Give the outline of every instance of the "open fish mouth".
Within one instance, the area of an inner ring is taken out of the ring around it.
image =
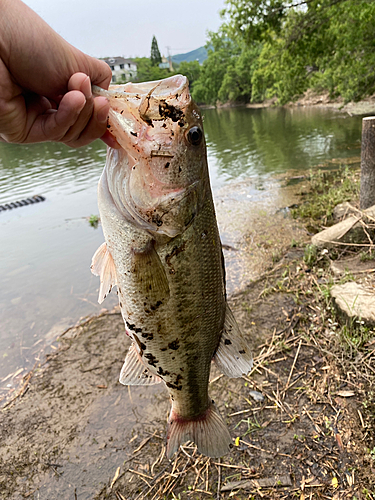
[[[96,86],[91,87],[94,95],[107,97],[111,101],[110,120],[114,119],[125,125],[127,130],[130,124],[126,122],[129,117],[124,116],[124,106],[126,105],[133,118],[139,122],[140,120],[152,126],[152,121],[160,121],[168,118],[173,122],[183,123],[183,109],[190,104],[191,100],[188,81],[186,77],[181,75],[177,75],[160,81],[155,81],[143,83],[127,83],[123,85],[115,85],[106,90]]]

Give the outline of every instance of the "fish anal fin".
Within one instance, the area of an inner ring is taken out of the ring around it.
[[[124,385],[152,385],[160,383],[162,381],[161,378],[151,373],[142,362],[134,344],[132,344],[129,349],[123,367],[122,367],[119,379],[120,383]]]
[[[227,427],[223,420],[214,403],[212,402],[209,407],[203,414],[191,419],[181,417],[177,414],[172,405],[172,408],[168,423],[167,440],[167,457],[171,458],[174,453],[179,449],[179,446],[187,441],[193,441],[197,446],[199,452],[209,457],[213,457],[217,458],[229,453],[232,440]]]
[[[238,378],[247,373],[252,369],[253,363],[252,354],[247,342],[243,336],[239,327],[228,305],[227,304],[224,328],[219,345],[214,357],[215,363],[223,374],[231,378]]]
[[[159,256],[154,246],[154,242],[150,241],[143,250],[133,250],[132,265],[132,272],[137,278],[137,287],[149,296],[157,295],[159,297],[169,297],[169,285],[167,275]]]
[[[112,256],[109,251],[105,242],[97,249],[92,259],[91,268],[91,272],[95,275],[100,277],[100,284],[98,302],[101,304],[111,290],[113,286],[117,284],[116,279],[116,271],[114,263]]]

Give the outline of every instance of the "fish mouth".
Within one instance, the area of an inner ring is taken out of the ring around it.
[[[158,121],[170,118],[174,123],[183,120],[183,109],[190,104],[191,100],[188,79],[182,75],[177,75],[161,80],[142,83],[127,83],[123,85],[111,85],[107,91],[97,86],[92,86],[93,96],[103,96],[110,100],[111,104],[110,117],[110,121],[114,119],[122,124],[126,121],[122,115],[124,114],[124,104],[128,107],[130,112],[134,119],[142,121],[152,125],[152,121]]]

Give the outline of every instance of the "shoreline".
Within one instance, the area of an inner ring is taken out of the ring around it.
[[[202,109],[220,109],[241,107],[245,107],[249,109],[278,108],[306,108],[310,107],[327,108],[335,110],[339,112],[345,113],[351,116],[375,114],[375,94],[357,102],[352,101],[346,104],[342,98],[331,99],[328,92],[318,93],[311,91],[307,91],[306,93],[295,101],[282,105],[277,104],[277,100],[275,98],[266,100],[260,103],[243,103],[229,102],[218,105],[198,105]]]

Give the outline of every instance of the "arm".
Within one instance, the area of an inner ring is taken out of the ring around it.
[[[109,104],[105,97],[92,98],[91,83],[107,89],[111,79],[111,71],[107,64],[83,53],[64,40],[32,10],[19,0],[0,0],[0,139],[7,142],[26,143],[48,141],[59,141],[73,147],[82,146],[99,137],[111,145],[114,140],[106,132]]]

